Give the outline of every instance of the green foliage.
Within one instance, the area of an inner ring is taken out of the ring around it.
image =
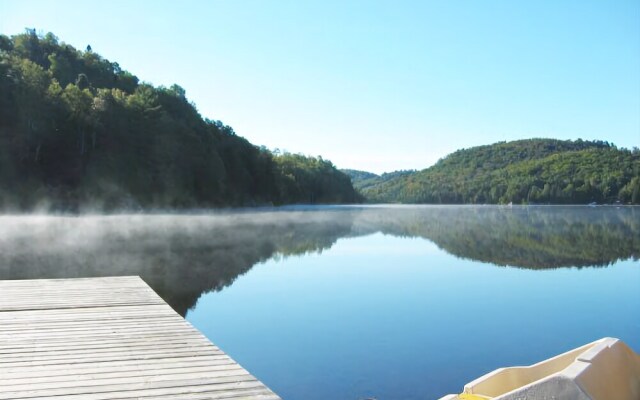
[[[363,171],[344,169],[346,170],[341,170],[350,177],[355,188],[360,192],[372,189],[387,182],[403,176],[412,174],[416,172],[415,170],[401,170],[388,173],[383,173],[382,175],[378,175]]]
[[[0,36],[0,209],[29,210],[40,207],[57,210],[144,208],[208,207],[214,206],[355,201],[359,198],[347,177],[326,161],[300,156],[291,164],[236,135],[231,128],[218,121],[204,120],[186,97],[185,89],[175,84],[168,88],[139,83],[138,78],[91,50],[80,51],[60,41],[53,34],[39,35],[31,28],[24,33],[12,37]]]
[[[367,199],[372,202],[429,203],[442,204],[537,204],[567,204],[608,203],[617,202],[639,204],[640,164],[640,154],[638,150],[619,149],[609,143],[600,141],[563,141],[548,139],[532,139],[482,146],[458,151],[446,157],[428,169],[395,177],[386,181],[367,186],[355,183]]]
[[[356,182],[360,182],[372,179],[376,179],[379,178],[379,175],[369,172],[357,170],[349,169],[342,169],[341,171],[350,177],[352,181],[355,185]]]
[[[286,198],[298,203],[348,203],[361,202],[362,198],[354,189],[348,176],[336,169],[332,163],[319,157],[307,157],[297,154],[285,153],[274,158],[278,175],[277,185],[279,198]]]

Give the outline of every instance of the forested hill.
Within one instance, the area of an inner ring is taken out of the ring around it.
[[[103,58],[89,47],[82,51],[62,42],[53,34],[39,35],[32,29],[11,37],[0,35],[0,209],[22,211],[39,208],[69,211],[88,209],[138,209],[298,203],[344,203],[361,201],[348,177],[333,166],[331,162],[318,158],[289,154],[276,155],[247,141],[221,122],[203,119],[180,86],[157,87],[144,83],[115,63]]]
[[[412,174],[416,172],[415,170],[401,170],[385,173],[379,175],[364,171],[349,169],[340,170],[350,177],[354,187],[361,192],[374,188],[388,181],[394,180],[403,176]]]
[[[531,139],[508,142],[504,142],[457,151],[442,159],[433,166],[419,172],[404,174],[383,181],[379,178],[357,179],[363,174],[351,175],[355,186],[359,188],[369,202],[457,204],[543,203],[562,204],[612,203],[616,202],[640,204],[640,150],[617,149],[614,145],[601,141],[564,141],[549,139]]]

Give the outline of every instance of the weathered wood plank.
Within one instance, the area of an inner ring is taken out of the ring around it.
[[[142,320],[132,319],[108,319],[106,320],[100,319],[95,320],[81,321],[55,322],[43,321],[41,322],[33,321],[23,324],[3,324],[0,328],[0,334],[4,333],[21,332],[32,330],[44,331],[44,330],[69,329],[89,328],[91,329],[101,327],[124,327],[141,325]],[[174,317],[166,315],[162,317],[151,318],[143,320],[145,324],[169,324],[178,323]]]
[[[202,378],[198,379],[187,379],[152,381],[144,380],[140,380],[134,383],[126,383],[102,385],[98,385],[87,387],[76,387],[45,389],[30,389],[14,391],[11,390],[0,392],[0,399],[14,399],[50,396],[58,396],[78,394],[91,394],[93,398],[103,398],[114,399],[126,396],[128,392],[136,392],[158,390],[158,392],[188,392],[193,387],[197,391],[197,386],[213,385],[217,386],[209,388],[221,391],[229,391],[238,388],[254,388],[262,386],[253,376],[246,374],[239,376]]]
[[[2,281],[2,288],[25,287],[53,286],[56,288],[74,286],[82,286],[86,287],[88,283],[93,287],[116,286],[125,288],[128,283],[129,287],[140,288],[138,276],[111,276],[113,277],[90,278],[73,278],[51,279],[37,279],[15,280],[10,280]]]
[[[237,369],[196,371],[165,371],[164,373],[157,371],[153,375],[131,376],[120,376],[108,378],[98,378],[82,376],[77,376],[76,379],[69,379],[65,381],[60,380],[53,382],[38,382],[30,381],[26,383],[9,385],[7,389],[14,392],[25,391],[38,391],[54,389],[64,393],[63,388],[71,388],[74,390],[80,390],[86,388],[99,387],[94,390],[108,390],[114,385],[139,385],[141,381],[146,384],[156,382],[167,382],[189,380],[204,380],[208,382],[217,379],[232,379],[229,377],[244,377],[250,374],[242,368],[235,368]]]
[[[84,399],[88,400],[145,398],[154,399],[197,399],[276,400],[280,398],[214,345],[166,304],[139,277],[107,277],[103,278],[54,279],[20,281],[0,281],[0,399]]]
[[[74,308],[144,305],[166,305],[153,290],[136,277],[108,277],[104,278],[56,279],[48,280],[4,281],[0,282],[0,311],[41,310],[54,310]]]
[[[234,363],[227,355],[209,355],[205,356],[181,357],[169,357],[145,360],[137,360],[99,361],[88,364],[67,364],[63,370],[57,365],[31,366],[7,368],[2,370],[2,376],[7,379],[12,376],[31,374],[34,376],[44,376],[57,375],[67,373],[78,373],[78,371],[89,373],[96,373],[106,371],[118,371],[128,369],[137,369],[161,368],[165,369],[172,368],[183,368],[187,366],[216,365]]]
[[[277,400],[281,398],[269,391],[265,391],[264,389],[247,389],[245,390],[238,390],[230,394],[223,393],[219,394],[212,392],[194,393],[175,395],[145,396],[144,400],[204,400],[221,399],[244,400]]]
[[[22,323],[26,321],[68,321],[83,320],[101,318],[105,319],[116,318],[142,318],[162,316],[166,316],[168,310],[172,310],[167,304],[159,304],[157,305],[151,305],[137,306],[133,305],[121,306],[100,307],[93,308],[87,307],[71,309],[35,310],[6,313],[0,313],[0,323]]]
[[[99,373],[85,373],[85,371],[81,370],[71,374],[65,371],[65,373],[56,375],[44,376],[39,375],[35,377],[30,374],[19,375],[15,374],[9,377],[4,376],[0,377],[0,386],[13,386],[17,385],[42,383],[59,382],[66,382],[71,381],[76,382],[89,379],[93,381],[97,381],[106,379],[124,377],[128,378],[132,377],[153,376],[165,375],[173,372],[177,368],[156,368],[153,364],[147,369],[121,369],[110,371],[99,371]],[[211,365],[207,364],[202,366],[196,365],[191,365],[177,369],[179,373],[204,372],[211,372],[210,376],[216,376],[219,371],[242,370],[240,366],[230,360],[227,364]]]
[[[56,351],[81,350],[91,350],[108,349],[120,347],[142,347],[171,344],[188,345],[196,343],[203,344],[211,344],[206,339],[189,336],[166,336],[147,337],[137,338],[136,337],[120,339],[108,339],[98,340],[90,338],[83,340],[38,343],[37,341],[18,343],[11,345],[0,345],[0,356],[4,355],[29,352],[47,352]]]
[[[88,355],[95,357],[101,357],[104,355],[114,355],[123,354],[128,356],[140,353],[147,354],[152,354],[159,351],[163,352],[167,352],[171,350],[180,351],[213,351],[220,352],[218,348],[209,343],[174,343],[168,344],[125,346],[115,345],[109,348],[85,349],[65,349],[49,351],[29,352],[0,353],[0,364],[9,363],[13,361],[33,361],[83,358]]]
[[[121,332],[113,334],[95,335],[88,333],[85,335],[77,335],[73,337],[73,342],[80,343],[99,341],[115,341],[132,339],[137,340],[142,340],[147,339],[152,340],[164,338],[190,338],[191,336],[182,331],[169,331],[163,332],[151,331],[149,332],[140,332],[133,334],[128,334],[125,332]],[[14,338],[10,341],[5,341],[2,347],[7,348],[15,346],[35,346],[58,345],[62,343],[69,343],[68,337],[47,337],[43,338]]]
[[[77,337],[82,337],[91,336],[94,332],[96,335],[103,334],[107,336],[126,335],[128,336],[153,332],[157,332],[158,329],[163,329],[172,332],[180,332],[181,328],[180,325],[152,325],[154,326],[140,327],[115,327],[111,329],[107,328],[91,330],[92,329],[78,330],[71,330],[67,331],[61,330],[56,331],[52,330],[46,331],[26,332],[20,336],[16,335],[0,335],[0,341],[5,340],[8,342],[28,338],[37,338],[44,339],[57,337],[73,339]]]

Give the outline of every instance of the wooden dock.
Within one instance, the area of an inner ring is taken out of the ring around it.
[[[88,400],[111,399],[193,399],[274,400],[280,398],[214,345],[189,323],[176,313],[147,285],[138,277],[98,278],[8,281],[0,281],[0,399],[84,399]]]

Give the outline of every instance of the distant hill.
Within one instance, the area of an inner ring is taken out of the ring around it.
[[[359,181],[350,174],[355,185],[369,202],[400,203],[467,204],[545,203],[560,204],[612,203],[617,202],[640,204],[640,151],[618,148],[604,141],[565,141],[550,139],[528,139],[494,144],[459,150],[445,157],[429,168],[417,172],[401,174],[383,182],[374,182],[375,178]]]
[[[406,175],[412,174],[416,172],[415,170],[402,170],[385,173],[378,175],[370,172],[348,169],[342,169],[341,171],[350,177],[355,188],[360,191],[372,189],[381,184],[390,180]]]
[[[156,87],[142,82],[134,75],[96,53],[88,46],[84,52],[62,42],[53,34],[40,35],[28,28],[25,33],[8,37],[0,34],[0,210],[30,211],[34,209],[59,211],[204,207],[300,203],[347,203],[361,201],[348,177],[336,169],[332,163],[324,159],[292,154],[277,155],[242,138],[223,122],[204,119],[186,97],[184,89],[177,85]],[[223,92],[210,96],[226,96]]]
[[[349,169],[341,169],[342,172],[348,175],[354,184],[360,182],[379,178],[379,175],[369,172],[357,170]]]

